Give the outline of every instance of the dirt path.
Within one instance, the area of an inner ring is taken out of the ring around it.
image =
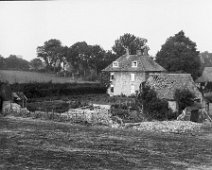
[[[0,118],[0,169],[99,169],[97,170],[106,169],[164,169],[212,169],[212,143],[211,138],[200,137],[196,136],[148,134],[131,131],[115,130],[102,127],[91,127],[79,125],[73,125],[62,123],[49,122],[33,120],[4,118]]]

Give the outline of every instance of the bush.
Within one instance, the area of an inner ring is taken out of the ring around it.
[[[146,117],[150,119],[154,119],[161,120],[168,119],[168,113],[172,112],[171,111],[168,106],[168,102],[164,100],[162,100],[157,97],[157,93],[152,89],[148,86],[147,85],[143,85],[142,90],[137,96],[137,100],[136,101],[139,108],[142,108],[143,113]]]
[[[182,110],[183,110],[188,106],[189,106],[193,105],[194,101],[193,100],[195,97],[194,92],[193,94],[190,90],[186,89],[178,89],[175,91],[174,98],[177,102],[179,107],[179,112],[180,114]]]
[[[112,116],[117,116],[123,119],[125,119],[129,117],[129,115],[128,110],[119,108],[114,108],[110,110],[112,111],[111,112]]]

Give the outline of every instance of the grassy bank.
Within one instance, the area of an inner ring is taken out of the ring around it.
[[[33,82],[41,83],[45,83],[47,82],[58,83],[94,83],[90,81],[74,80],[69,77],[59,77],[54,74],[46,73],[42,73],[26,71],[7,70],[0,70],[0,79],[1,81],[6,82],[6,81],[11,84],[18,83],[35,83]]]

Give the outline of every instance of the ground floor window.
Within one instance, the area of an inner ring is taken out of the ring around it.
[[[135,94],[135,86],[133,85],[131,85],[131,94]]]
[[[135,74],[133,73],[131,73],[131,81],[135,81]]]
[[[110,80],[114,80],[114,73],[111,73],[110,76]]]
[[[112,84],[110,88],[111,93],[114,93],[114,86]]]

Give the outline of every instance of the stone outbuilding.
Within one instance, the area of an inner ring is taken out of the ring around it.
[[[175,92],[178,89],[187,89],[192,92],[193,92],[196,97],[197,100],[198,98],[201,103],[203,99],[202,93],[198,90],[198,89],[190,74],[178,73],[163,73],[165,74],[152,75],[149,77],[146,83],[152,88],[156,91],[157,94],[160,99],[164,99],[168,101],[169,105],[169,106],[174,112],[179,110],[178,109],[177,103],[174,98]]]
[[[109,66],[102,70],[104,72],[109,72],[110,74],[110,82],[111,80],[110,86],[108,89],[108,93],[110,96],[119,95],[124,95],[129,96],[137,93],[135,91],[139,91],[140,85],[141,83],[146,81],[150,74],[158,74],[166,71],[163,67],[158,64],[149,56],[147,52],[142,52],[138,50],[136,55],[130,55],[128,51],[125,55],[124,55],[120,57],[116,60],[112,62]]]

